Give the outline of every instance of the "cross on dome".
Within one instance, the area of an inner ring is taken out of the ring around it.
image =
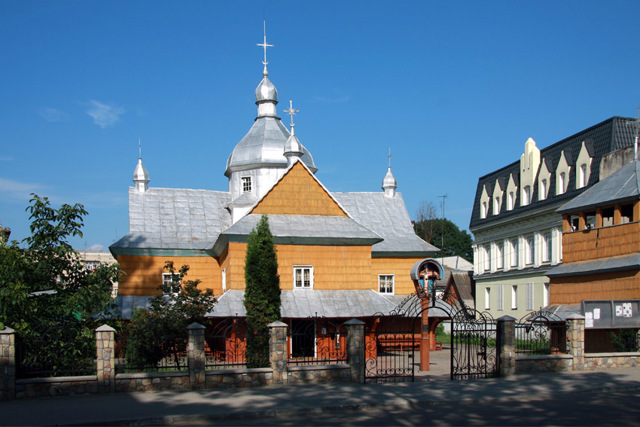
[[[295,110],[292,105],[292,100],[290,100],[290,105],[289,110],[284,110],[284,112],[290,115],[291,119],[291,126],[293,127],[294,125],[293,116],[298,113],[299,113],[299,110]]]
[[[267,43],[266,32],[266,21],[264,21],[263,24],[263,43],[261,44],[256,44],[259,46],[263,47],[264,51],[264,58],[263,62],[264,66],[264,73],[265,77],[268,73],[267,72],[267,66],[268,62],[267,59],[267,47],[271,47],[275,46]]]

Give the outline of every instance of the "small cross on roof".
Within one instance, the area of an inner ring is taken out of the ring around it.
[[[290,100],[290,105],[289,110],[285,110],[283,111],[291,116],[291,126],[294,126],[293,116],[298,113],[299,113],[299,110],[295,110],[292,105],[292,100]]]

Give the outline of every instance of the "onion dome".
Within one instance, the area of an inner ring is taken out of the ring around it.
[[[277,92],[276,88],[273,84],[268,78],[268,73],[266,65],[265,65],[263,73],[264,77],[257,87],[255,91],[255,99],[257,104],[264,102],[272,102],[277,104]]]
[[[133,181],[137,190],[140,192],[144,192],[147,190],[149,181],[150,181],[148,172],[144,166],[142,162],[141,158],[139,158],[138,163],[134,171],[133,176]]]
[[[397,182],[391,171],[390,166],[383,180],[382,187],[384,191],[386,196],[391,197],[395,196],[395,191],[397,187]]]
[[[285,144],[284,155],[287,159],[289,167],[292,163],[293,165],[294,160],[301,158],[304,153],[304,148],[298,139],[295,134],[295,125],[292,124],[291,129],[290,135]]]

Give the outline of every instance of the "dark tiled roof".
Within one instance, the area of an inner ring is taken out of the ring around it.
[[[570,200],[580,194],[599,180],[599,173],[600,161],[603,155],[634,145],[634,125],[635,119],[619,117],[613,117],[540,150],[541,162],[546,164],[551,174],[549,185],[549,198],[538,201],[537,175],[531,193],[532,202],[526,206],[520,206],[519,190],[516,195],[515,206],[514,210],[506,211],[507,196],[502,198],[502,204],[499,215],[493,215],[493,205],[489,203],[489,212],[485,219],[480,219],[480,203],[483,187],[486,185],[492,189],[496,179],[505,181],[504,190],[512,173],[518,184],[519,178],[519,160],[482,177],[478,181],[470,223],[470,229],[528,211],[532,211],[561,202]],[[575,188],[576,172],[574,166],[569,176],[568,189],[564,194],[556,196],[555,191],[556,186],[555,173],[563,149],[567,161],[571,166],[579,154],[583,140],[592,158],[591,170],[588,185],[579,189]]]

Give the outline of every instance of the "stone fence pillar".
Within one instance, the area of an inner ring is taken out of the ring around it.
[[[16,366],[15,353],[15,331],[10,328],[6,327],[2,330],[0,330],[0,400],[9,400],[15,398]]]
[[[573,371],[581,371],[585,369],[584,347],[585,343],[584,333],[585,329],[585,319],[583,315],[577,314],[572,314],[567,319],[566,347],[567,351],[573,358]]]
[[[365,383],[365,367],[366,361],[364,328],[365,323],[357,319],[352,319],[344,323],[347,331],[347,362],[351,368],[351,382]]]
[[[516,319],[510,316],[503,316],[497,320],[497,341],[498,345],[497,352],[499,368],[499,377],[507,377],[515,375],[516,371],[515,331],[515,325]]]
[[[95,330],[96,347],[97,357],[97,367],[98,393],[115,392],[115,376],[116,372],[115,359],[115,329],[107,325],[103,325]]]
[[[187,353],[190,382],[190,389],[200,389],[205,388],[206,382],[206,366],[205,343],[205,326],[195,322],[187,326],[188,334],[188,346]]]
[[[269,354],[270,366],[273,371],[273,384],[286,384],[288,380],[287,349],[287,325],[279,320],[268,324],[269,332]]]

